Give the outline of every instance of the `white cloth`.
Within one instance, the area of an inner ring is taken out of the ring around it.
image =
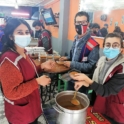
[[[99,81],[98,78],[99,75],[104,66],[105,60],[106,62],[106,57],[104,56],[100,58],[98,62],[97,67],[94,72],[94,74],[92,80],[98,83],[100,83]],[[118,58],[111,66],[108,70],[104,77],[103,82],[101,82],[101,84],[104,84],[106,80],[106,79],[115,67],[123,63],[124,63],[124,57],[121,53]]]
[[[1,85],[0,88],[0,124],[9,124],[5,116],[4,107],[4,99],[3,94],[1,90]]]

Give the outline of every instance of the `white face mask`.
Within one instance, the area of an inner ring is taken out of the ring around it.
[[[15,35],[15,44],[22,48],[24,48],[28,46],[30,44],[31,40],[31,36],[29,35]]]

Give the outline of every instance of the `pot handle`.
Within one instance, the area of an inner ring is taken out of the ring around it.
[[[55,105],[51,106],[59,113],[65,113]]]

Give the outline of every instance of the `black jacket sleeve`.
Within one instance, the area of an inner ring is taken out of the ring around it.
[[[92,85],[90,85],[90,88],[94,90],[96,93],[96,94],[107,97],[107,96],[114,95],[118,94],[124,87],[124,74],[117,74],[113,76],[109,81],[102,85],[103,84],[99,84],[95,82],[94,81]]]

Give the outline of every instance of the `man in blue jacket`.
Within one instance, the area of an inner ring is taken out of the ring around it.
[[[75,22],[75,29],[77,33],[77,34],[73,43],[72,47],[70,51],[70,55],[67,57],[61,57],[60,60],[65,60],[64,65],[72,69],[76,69],[86,74],[91,75],[92,75],[94,69],[97,62],[99,58],[99,46],[97,42],[92,38],[91,39],[90,31],[88,31],[89,21],[89,16],[87,12],[81,11],[76,14],[74,22]],[[74,90],[74,82],[72,81],[71,80],[68,84],[68,90]],[[87,90],[84,86],[81,90],[80,88],[80,92],[86,93],[87,91]]]

